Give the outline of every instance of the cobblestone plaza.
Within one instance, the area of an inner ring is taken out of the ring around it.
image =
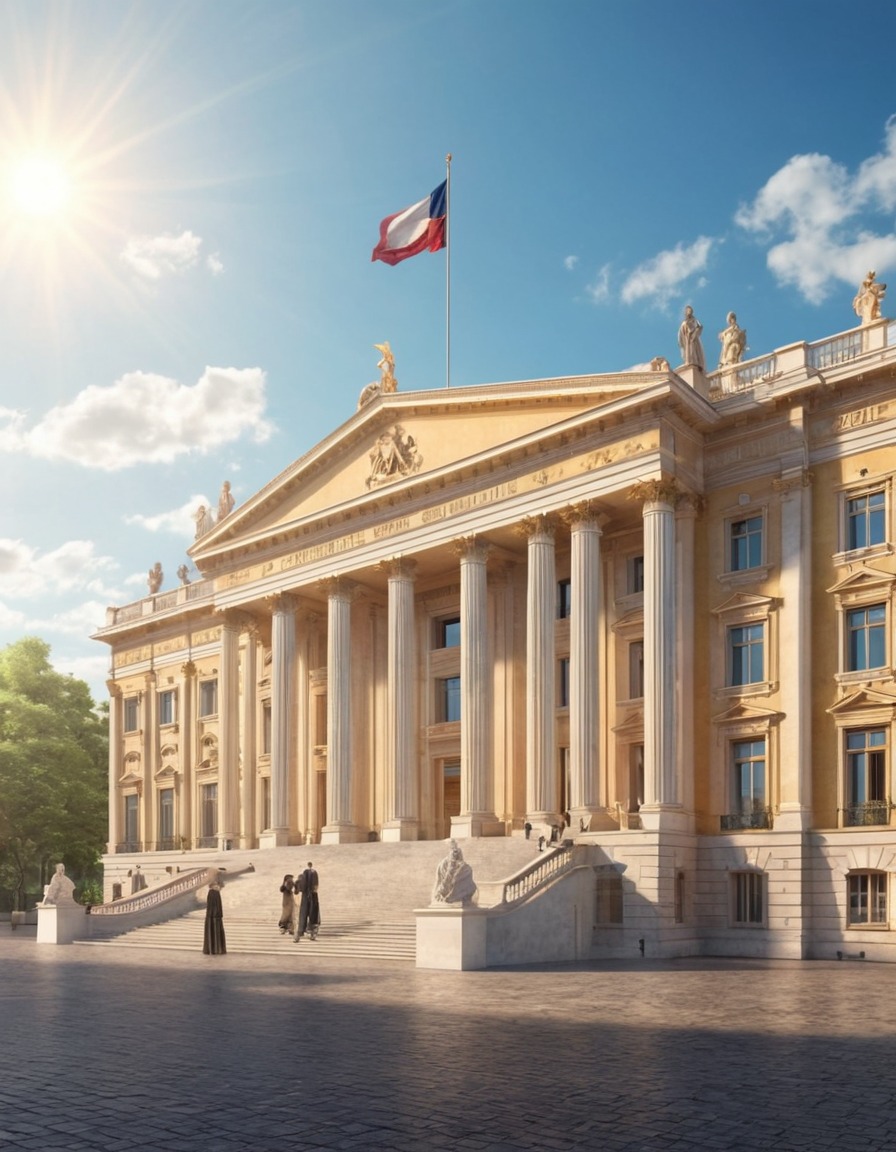
[[[0,1044],[0,1148],[11,1150],[253,1152],[314,1149],[599,1150],[610,1152],[795,1149],[869,1152],[896,1147],[896,1089],[891,1071],[895,1026],[881,1007],[896,995],[896,968],[865,963],[738,960],[610,963],[459,973],[428,972],[397,964],[327,960],[299,948],[281,957],[197,954],[88,946],[39,947],[24,929],[0,938],[2,1037]]]

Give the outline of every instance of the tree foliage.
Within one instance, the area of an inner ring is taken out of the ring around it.
[[[55,863],[62,860],[76,884],[95,878],[106,839],[108,730],[107,718],[95,708],[87,683],[52,669],[49,644],[30,636],[0,650],[0,900],[23,909],[27,892],[39,893],[42,882]]]

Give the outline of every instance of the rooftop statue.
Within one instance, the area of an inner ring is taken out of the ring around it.
[[[381,373],[380,380],[367,385],[360,394],[358,405],[358,410],[380,395],[394,393],[397,389],[397,381],[394,375],[395,360],[388,341],[381,344],[375,344],[374,348],[381,352],[381,358],[377,365]]]
[[[235,503],[234,498],[231,492],[231,486],[229,481],[225,480],[222,485],[220,492],[218,504],[218,523],[229,515],[233,508]]]
[[[697,365],[702,371],[705,367],[705,361],[701,338],[703,327],[694,314],[692,306],[688,305],[685,309],[684,318],[679,328],[678,341],[681,352],[683,365]]]
[[[869,271],[853,301],[853,307],[856,315],[860,317],[862,325],[867,325],[881,318],[881,304],[886,292],[887,285],[876,281],[876,271]]]
[[[746,348],[746,331],[737,325],[736,314],[732,311],[727,314],[727,327],[718,335],[722,346],[719,367],[734,365],[742,361],[744,352]]]
[[[161,563],[157,561],[148,572],[148,584],[149,592],[152,596],[159,592],[163,581],[163,572]]]
[[[196,527],[194,539],[198,539],[212,529],[214,522],[211,508],[201,504],[193,516]]]

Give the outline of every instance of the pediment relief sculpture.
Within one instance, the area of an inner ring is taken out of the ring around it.
[[[407,433],[401,425],[396,425],[382,433],[369,453],[371,468],[370,473],[366,481],[366,487],[370,489],[415,473],[420,470],[423,460],[413,436]]]

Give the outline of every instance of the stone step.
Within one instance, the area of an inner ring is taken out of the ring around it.
[[[416,952],[415,925],[413,920],[382,922],[377,921],[335,920],[323,924],[318,938],[312,942],[307,936],[297,946],[290,935],[281,935],[275,923],[257,918],[226,916],[224,923],[228,951],[235,953],[264,954],[303,954],[307,948],[309,954],[414,962]],[[86,941],[93,946],[202,951],[205,912],[197,911],[165,923],[137,928],[116,937]]]

